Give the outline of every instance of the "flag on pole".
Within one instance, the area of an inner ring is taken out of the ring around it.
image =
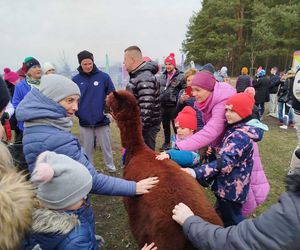
[[[106,54],[106,60],[105,71],[108,75],[109,73],[109,65],[108,54]]]

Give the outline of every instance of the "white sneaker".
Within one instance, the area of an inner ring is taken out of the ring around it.
[[[282,129],[288,129],[288,126],[287,125],[283,125],[279,127]]]

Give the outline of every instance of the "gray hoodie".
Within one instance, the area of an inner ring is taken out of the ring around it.
[[[237,225],[225,228],[211,224],[196,216],[189,217],[183,224],[183,229],[186,236],[193,244],[198,249],[220,249],[224,250],[228,249],[232,250],[237,249],[237,250],[258,249],[265,249],[269,250],[286,249],[293,250],[300,249],[300,178],[300,174],[293,186],[288,181],[288,191],[282,194],[279,199],[278,203],[272,206],[258,217],[252,220],[248,219],[243,221]]]

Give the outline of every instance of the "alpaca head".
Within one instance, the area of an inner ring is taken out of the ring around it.
[[[138,105],[136,99],[133,94],[127,91],[123,90],[118,90],[120,91],[115,91],[109,94],[109,95],[106,102],[110,110],[110,113],[117,122],[129,120],[139,120],[140,113]]]
[[[109,94],[106,103],[110,110],[110,113],[116,121],[117,124],[120,130],[121,136],[121,140],[122,146],[128,150],[136,150],[140,149],[144,146],[144,142],[142,136],[142,125],[140,115],[140,110],[136,100],[135,96],[129,92],[124,90],[118,90],[120,91],[115,91]]]

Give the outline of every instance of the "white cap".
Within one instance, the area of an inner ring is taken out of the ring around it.
[[[55,67],[49,62],[45,62],[42,69],[44,74],[46,74],[46,72],[52,69],[56,70],[55,69]]]

